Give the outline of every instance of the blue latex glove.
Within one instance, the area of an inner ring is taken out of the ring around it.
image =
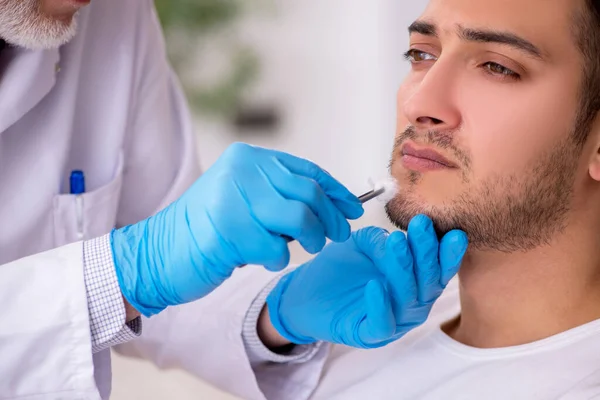
[[[287,241],[282,235],[297,239],[307,252],[316,253],[324,247],[327,237],[334,241],[346,241],[351,234],[347,220],[362,216],[363,208],[358,199],[326,172],[311,162],[284,153],[242,144],[233,144],[221,157],[183,196],[158,214],[139,223],[111,232],[111,242],[118,279],[124,296],[133,307],[146,316],[156,314],[168,306],[190,302],[205,296],[230,276],[236,267],[246,264],[262,265],[271,270],[280,270],[289,263],[289,253]]]
[[[468,245],[466,234],[458,230],[448,232],[439,243],[431,221],[427,216],[419,215],[410,222],[407,235],[399,231],[389,234],[383,229],[371,227],[354,232],[347,242],[328,245],[316,258],[283,277],[267,299],[270,318],[273,325],[282,336],[293,343],[305,344],[320,340],[362,348],[376,348],[396,340],[425,321],[434,303],[452,277],[457,273]]]

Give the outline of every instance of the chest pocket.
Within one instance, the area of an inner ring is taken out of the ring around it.
[[[79,195],[67,194],[56,195],[54,199],[54,230],[55,246],[60,246],[81,240],[85,240],[100,236],[110,232],[115,227],[123,178],[123,155],[120,154],[115,172],[110,182],[94,190]]]

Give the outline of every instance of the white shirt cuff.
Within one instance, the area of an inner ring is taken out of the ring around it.
[[[296,345],[287,355],[275,353],[266,347],[258,336],[257,329],[258,319],[261,312],[266,303],[266,299],[270,293],[277,284],[282,276],[279,276],[268,284],[259,294],[252,303],[245,317],[242,334],[244,345],[250,361],[254,368],[257,364],[268,362],[281,363],[303,363],[311,360],[319,351],[324,344],[323,342],[305,345]]]
[[[84,262],[84,272],[89,314],[93,354],[105,349],[131,340],[141,335],[142,323],[140,317],[126,323],[126,312],[115,269],[109,235],[83,242]]]

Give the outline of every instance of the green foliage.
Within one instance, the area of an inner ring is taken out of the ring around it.
[[[211,112],[212,114],[226,117],[230,116],[237,108],[239,104],[241,95],[244,90],[254,79],[258,74],[258,62],[253,52],[246,48],[238,51],[234,56],[233,63],[235,67],[225,78],[211,88],[191,94],[189,99],[194,108]]]
[[[163,27],[167,30],[175,26],[181,28],[185,28],[196,33],[208,31],[212,29],[221,27],[225,24],[230,24],[239,16],[240,10],[240,2],[233,0],[155,0],[155,4]]]
[[[243,92],[259,73],[259,61],[250,47],[241,44],[234,36],[225,41],[219,36],[232,30],[243,13],[243,0],[155,0],[155,5],[166,36],[169,57],[173,66],[181,81],[192,106],[198,111],[219,118],[228,118],[238,108]],[[209,86],[201,85],[194,81],[194,72],[202,58],[202,45],[216,41],[223,45],[223,51],[230,60],[229,68]]]

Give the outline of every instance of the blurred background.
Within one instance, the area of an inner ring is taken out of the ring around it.
[[[395,93],[409,67],[402,55],[408,44],[407,27],[425,7],[427,1],[367,0],[154,0],[164,29],[171,63],[181,80],[194,115],[199,155],[203,169],[207,169],[232,142],[239,141],[282,150],[315,161],[357,194],[367,191],[369,177],[385,177],[395,130]],[[113,364],[113,400],[203,399],[230,400],[235,399],[180,371],[161,371],[147,362],[128,359],[114,353]],[[371,225],[388,226],[382,204],[373,202],[366,206],[365,216],[352,224],[355,228]],[[308,257],[295,245],[292,249],[292,263],[301,263]]]

